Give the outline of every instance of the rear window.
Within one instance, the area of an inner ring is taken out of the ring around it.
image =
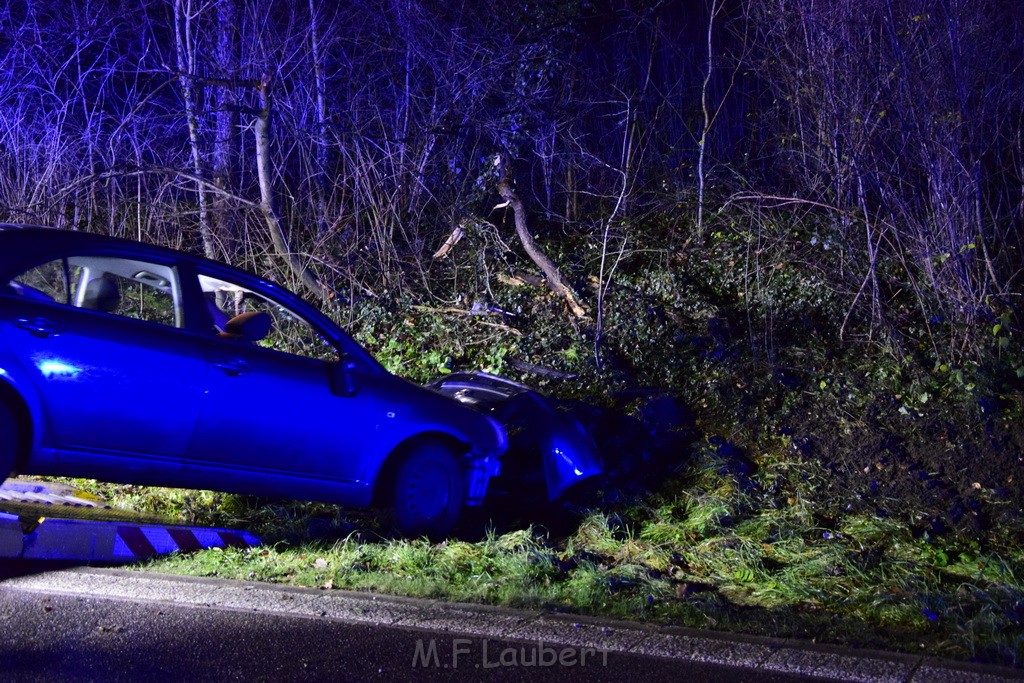
[[[50,301],[64,304],[68,303],[68,281],[64,259],[57,259],[32,268],[11,280],[9,284],[9,289],[16,294],[26,298],[42,301]]]

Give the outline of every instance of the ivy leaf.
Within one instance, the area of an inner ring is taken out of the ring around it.
[[[754,580],[754,574],[752,570],[748,568],[742,569],[737,569],[734,574],[734,578],[738,581],[743,582],[750,582]]]

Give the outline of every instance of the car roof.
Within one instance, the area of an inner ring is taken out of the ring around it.
[[[206,267],[214,273],[240,273],[255,281],[260,287],[273,292],[317,314],[323,314],[295,293],[276,283],[247,270],[178,250],[133,240],[93,233],[42,226],[0,223],[0,275],[53,256],[60,252],[77,249],[111,250],[140,258],[163,258],[176,262],[189,262]]]
[[[195,254],[135,240],[75,230],[69,230],[45,226],[0,223],[0,269],[27,263],[38,257],[45,257],[58,252],[76,248],[95,249],[109,249],[125,253],[148,257],[164,258],[175,261],[186,261],[206,266],[216,271],[238,272],[256,280],[269,289],[300,298],[280,285],[247,270]]]
[[[197,258],[192,255],[158,246],[121,238],[75,230],[69,230],[46,226],[25,224],[0,223],[0,244],[15,245],[29,253],[45,253],[53,251],[56,245],[60,248],[67,246],[110,247],[136,251],[144,251],[152,253],[162,253],[170,257],[179,258],[183,255],[189,258]],[[4,251],[4,257],[11,252]]]
[[[35,229],[56,230],[56,227],[31,224],[0,223],[0,230],[15,229]]]

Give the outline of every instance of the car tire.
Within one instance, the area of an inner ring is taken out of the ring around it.
[[[17,420],[15,415],[6,401],[0,399],[0,484],[10,476],[14,468],[18,452],[19,437]]]
[[[459,459],[450,449],[441,444],[420,444],[402,457],[394,471],[390,488],[389,507],[394,528],[401,536],[414,537],[425,536],[433,540],[443,539],[452,531],[462,512],[465,499],[465,474]]]

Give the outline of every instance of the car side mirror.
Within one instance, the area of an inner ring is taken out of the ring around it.
[[[330,386],[333,393],[338,396],[343,397],[351,397],[358,393],[359,387],[355,377],[356,363],[350,359],[342,358],[341,360],[330,363],[328,367]]]
[[[219,336],[251,342],[257,342],[265,338],[269,333],[273,324],[273,318],[266,312],[249,311],[236,316],[227,321],[224,327],[224,332]]]

